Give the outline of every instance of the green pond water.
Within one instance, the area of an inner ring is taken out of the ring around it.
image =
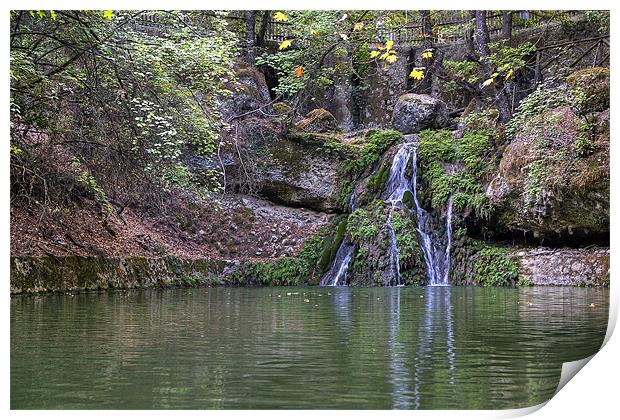
[[[551,398],[558,384],[562,363],[590,356],[600,348],[607,327],[609,291],[605,289],[546,287],[520,288],[429,287],[423,288],[225,288],[139,291],[81,294],[73,296],[19,296],[11,298],[11,409],[260,409],[267,408],[314,409],[484,409],[519,408],[538,404]]]

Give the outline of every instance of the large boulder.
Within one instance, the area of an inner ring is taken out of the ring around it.
[[[257,110],[261,108],[267,113],[273,113],[273,108],[270,103],[270,97],[268,88],[263,74],[255,68],[247,65],[238,64],[235,69],[235,81],[227,83],[226,87],[232,92],[221,101],[220,110],[225,119],[229,120],[233,117]],[[253,116],[260,116],[261,112],[255,112]]]
[[[325,134],[292,131],[285,135],[262,127],[261,131],[253,130],[246,138],[242,153],[243,159],[239,160],[239,153],[234,149],[222,155],[226,171],[228,183],[227,188],[238,191],[254,193],[275,203],[291,207],[305,208],[323,212],[339,212],[338,200],[340,191],[341,170],[346,158],[337,148],[329,146],[340,142],[336,137]]]
[[[323,108],[317,108],[308,113],[305,118],[296,123],[296,127],[301,130],[308,132],[323,132],[336,131],[338,127],[337,121],[333,115],[330,112]]]
[[[415,133],[427,128],[433,128],[437,129],[444,128],[447,124],[449,120],[448,112],[446,104],[441,100],[428,95],[416,94],[406,94],[401,96],[395,105],[392,117],[392,124],[395,129],[406,134]]]
[[[596,111],[603,111],[609,108],[610,100],[610,72],[608,68],[602,67],[597,67],[578,70],[567,77],[567,83],[579,102],[578,106],[587,112]]]
[[[533,125],[519,129],[517,135],[506,148],[500,161],[498,171],[488,186],[486,194],[495,210],[488,224],[489,231],[501,234],[510,233],[514,236],[535,238],[556,242],[570,241],[579,243],[606,242],[609,234],[610,202],[609,139],[608,111],[596,114],[597,124],[593,134],[589,131],[583,132],[583,118],[578,116],[571,107],[563,106],[539,114],[539,125]],[[583,153],[585,143],[587,154]]]

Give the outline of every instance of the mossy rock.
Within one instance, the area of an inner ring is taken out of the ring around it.
[[[609,68],[603,67],[597,67],[593,68],[583,69],[573,73],[567,77],[567,83],[572,90],[578,95],[584,96],[580,101],[579,107],[589,111],[603,111],[610,107],[610,72]]]
[[[301,130],[309,132],[321,132],[336,131],[338,128],[337,120],[335,118],[330,112],[323,108],[318,108],[309,112],[304,119],[296,123],[296,127]]]
[[[281,102],[277,102],[273,104],[274,112],[279,115],[287,114],[292,110],[291,106],[285,103]]]
[[[407,208],[412,209],[415,205],[415,203],[413,195],[411,192],[407,190],[403,195],[402,202]]]

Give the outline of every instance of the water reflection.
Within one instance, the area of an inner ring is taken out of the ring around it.
[[[401,299],[401,287],[395,287],[390,289],[389,302],[390,319],[389,332],[389,337],[390,377],[393,389],[392,395],[393,397],[393,408],[400,409],[406,409],[410,408],[411,402],[411,396],[408,390],[410,383],[406,362],[407,358],[406,351],[403,344],[399,341],[400,327],[400,317],[401,309],[400,305]]]
[[[334,309],[336,316],[336,323],[343,332],[349,332],[351,329],[351,301],[352,293],[350,288],[346,287],[336,287],[329,293],[334,296],[332,300]]]
[[[211,408],[382,409],[515,408],[538,404],[551,397],[557,385],[562,362],[591,356],[601,345],[607,326],[608,291],[599,289],[543,288],[509,289],[454,287],[398,288],[256,288],[150,291],[11,299],[11,408]]]
[[[456,356],[453,329],[451,294],[450,287],[430,287],[425,288],[419,298],[425,305],[424,316],[420,318],[418,325],[409,325],[401,326],[401,288],[394,288],[390,289],[390,305],[389,348],[391,381],[393,388],[393,408],[398,409],[420,408],[421,388],[422,384],[429,381],[424,379],[424,373],[429,367],[428,361],[433,360],[431,373],[436,375],[442,358],[445,362],[449,373],[446,383],[451,386],[455,385]],[[409,349],[401,341],[399,337],[401,329],[413,329],[417,327],[418,333],[417,348]],[[412,355],[412,363],[406,363]]]

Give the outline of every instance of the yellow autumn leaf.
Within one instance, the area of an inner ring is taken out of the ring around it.
[[[292,42],[291,40],[284,40],[279,46],[278,50],[284,50],[290,47]]]
[[[390,40],[388,40],[385,45],[385,49],[388,50],[392,49],[393,45],[394,45],[394,41]]]
[[[396,60],[397,62],[398,56],[396,54],[391,54],[384,60],[390,64],[393,64]]]
[[[276,12],[273,17],[276,21],[283,22],[289,21],[288,20],[288,16],[282,12]]]
[[[482,83],[481,87],[484,88],[490,85],[494,82],[494,78],[489,78]]]
[[[411,72],[409,76],[410,77],[417,80],[422,80],[424,77],[424,72],[423,68],[415,67]]]
[[[496,78],[499,74],[500,73],[496,72],[494,73],[489,77],[493,78]]]
[[[507,73],[505,77],[505,79],[508,79],[513,75],[514,71],[513,69],[510,69]]]
[[[376,58],[379,54],[380,52],[377,50],[375,50],[370,52],[370,58],[372,59]]]
[[[390,51],[383,53],[380,57],[381,60],[384,60],[390,55],[389,52]]]
[[[359,31],[363,29],[364,25],[364,23],[362,22],[356,22],[354,26],[354,31]]]
[[[312,36],[316,36],[320,35],[320,32],[314,29],[313,28],[310,32],[310,33]]]
[[[433,54],[432,50],[430,49],[428,49],[422,52],[422,58],[427,59],[428,59],[432,58]]]

